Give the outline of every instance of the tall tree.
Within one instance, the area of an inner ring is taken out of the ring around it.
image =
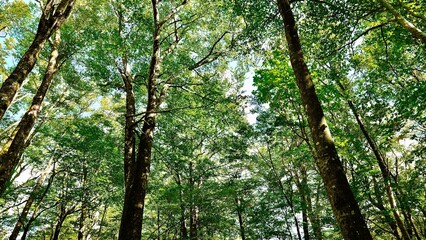
[[[31,105],[12,134],[11,138],[4,145],[0,153],[0,197],[4,192],[14,169],[18,163],[25,148],[28,144],[30,134],[33,127],[37,120],[42,107],[42,103],[51,84],[54,76],[58,69],[59,64],[58,55],[58,50],[60,42],[60,32],[56,31],[55,38],[51,45],[52,48],[47,67],[41,84],[35,96],[34,97]]]
[[[32,70],[37,61],[38,56],[46,41],[65,21],[69,16],[76,0],[62,0],[58,2],[54,0],[48,0],[44,6],[41,0],[42,13],[35,36],[33,41],[18,63],[14,70],[10,75],[3,83],[0,89],[0,120],[2,119],[5,113],[25,79]]]
[[[299,38],[293,13],[290,4],[289,0],[277,0],[278,7],[285,27],[285,34],[289,50],[290,59],[296,78],[297,83],[308,120],[314,144],[318,158],[317,163],[319,171],[323,179],[326,190],[335,216],[341,229],[342,234],[345,239],[372,239],[371,235],[358,205],[352,192],[341,163],[328,126],[326,122],[324,114],[313,84],[308,68],[304,60],[303,54]]]

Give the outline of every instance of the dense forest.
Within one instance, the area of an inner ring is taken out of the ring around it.
[[[332,239],[361,240],[376,239],[419,240],[426,238],[426,0],[139,0],[0,0],[0,239],[22,239],[117,239],[121,240],[160,239],[271,239],[324,240]]]

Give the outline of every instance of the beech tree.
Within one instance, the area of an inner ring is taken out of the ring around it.
[[[23,82],[28,75],[32,70],[38,58],[38,56],[48,38],[60,27],[70,14],[73,8],[75,1],[73,0],[67,0],[56,2],[53,0],[48,0],[45,4],[40,1],[42,12],[35,37],[31,45],[22,57],[12,73],[10,75],[2,84],[0,91],[0,118],[1,120]]]

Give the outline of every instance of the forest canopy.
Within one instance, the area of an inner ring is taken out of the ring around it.
[[[117,239],[121,240],[164,239],[318,239],[375,239],[420,240],[426,238],[426,0],[277,0],[273,1],[239,0],[94,0],[4,0],[0,5],[0,239]]]

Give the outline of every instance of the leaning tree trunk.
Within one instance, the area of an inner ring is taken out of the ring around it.
[[[46,196],[51,186],[55,176],[55,173],[53,173],[50,177],[48,181],[47,185],[39,198],[38,202],[34,208],[34,209],[31,216],[28,221],[25,225],[23,229],[23,233],[20,240],[25,240],[27,236],[32,224],[37,218],[41,213],[40,211],[39,213],[40,206],[42,205],[44,197]]]
[[[382,212],[384,216],[385,220],[385,221],[389,226],[392,231],[392,233],[397,240],[401,240],[401,237],[399,236],[397,224],[394,218],[393,218],[385,207],[382,199],[382,195],[383,193],[381,187],[380,190],[377,182],[376,182],[374,178],[373,178],[374,200],[373,199],[371,195],[372,194],[368,194],[368,197],[373,206],[374,206]],[[369,184],[367,181],[365,184]]]
[[[48,175],[52,169],[52,165],[53,164],[49,163],[47,168],[42,173],[38,179],[36,184],[32,192],[28,198],[25,205],[11,234],[9,238],[9,240],[16,240],[22,227],[24,224],[25,220],[34,201],[38,196],[40,193],[41,188],[43,183]]]
[[[45,96],[51,84],[53,78],[58,69],[58,51],[60,40],[60,34],[58,29],[55,36],[55,39],[53,43],[48,65],[45,72],[42,82],[34,97],[31,105],[12,134],[13,139],[10,140],[5,143],[0,153],[0,196],[3,194],[9,181],[14,169],[18,164],[21,156],[26,148],[31,131],[38,118]]]
[[[290,59],[305,111],[307,115],[312,137],[318,158],[317,163],[318,168],[326,189],[328,197],[338,224],[345,239],[373,239],[365,222],[358,205],[352,192],[341,163],[330,131],[328,128],[322,108],[317,95],[307,66],[304,59],[294,17],[289,0],[277,0],[278,7],[285,26],[285,33],[290,54]]]
[[[419,39],[426,45],[426,33],[423,32],[412,23],[410,22],[399,13],[388,1],[384,0],[379,0],[380,4],[393,14],[397,22],[404,28],[409,32],[416,38]]]
[[[46,40],[60,27],[70,14],[76,0],[61,0],[60,2],[53,0],[48,0],[42,11],[37,31],[34,40],[17,65],[14,70],[1,86],[0,91],[0,120],[2,119],[7,109],[12,102],[17,92],[28,75],[32,70],[38,58],[38,56]]]
[[[51,240],[59,240],[60,231],[61,231],[63,224],[66,219],[71,213],[74,210],[67,210],[65,204],[64,206],[61,202],[60,210],[60,214],[58,218],[58,220],[55,226],[55,227]]]
[[[374,154],[380,169],[383,179],[385,187],[386,193],[390,206],[391,210],[396,221],[397,225],[401,232],[402,236],[404,240],[409,240],[410,238],[406,228],[402,219],[398,211],[397,205],[397,201],[396,201],[394,192],[392,188],[391,180],[392,176],[388,166],[387,165],[384,158],[375,142],[370,135],[365,126],[360,115],[359,114],[354,104],[351,100],[346,101],[355,117],[357,123],[360,129],[364,136],[367,141],[370,148]],[[338,81],[337,83],[342,91],[346,90],[342,83]]]

